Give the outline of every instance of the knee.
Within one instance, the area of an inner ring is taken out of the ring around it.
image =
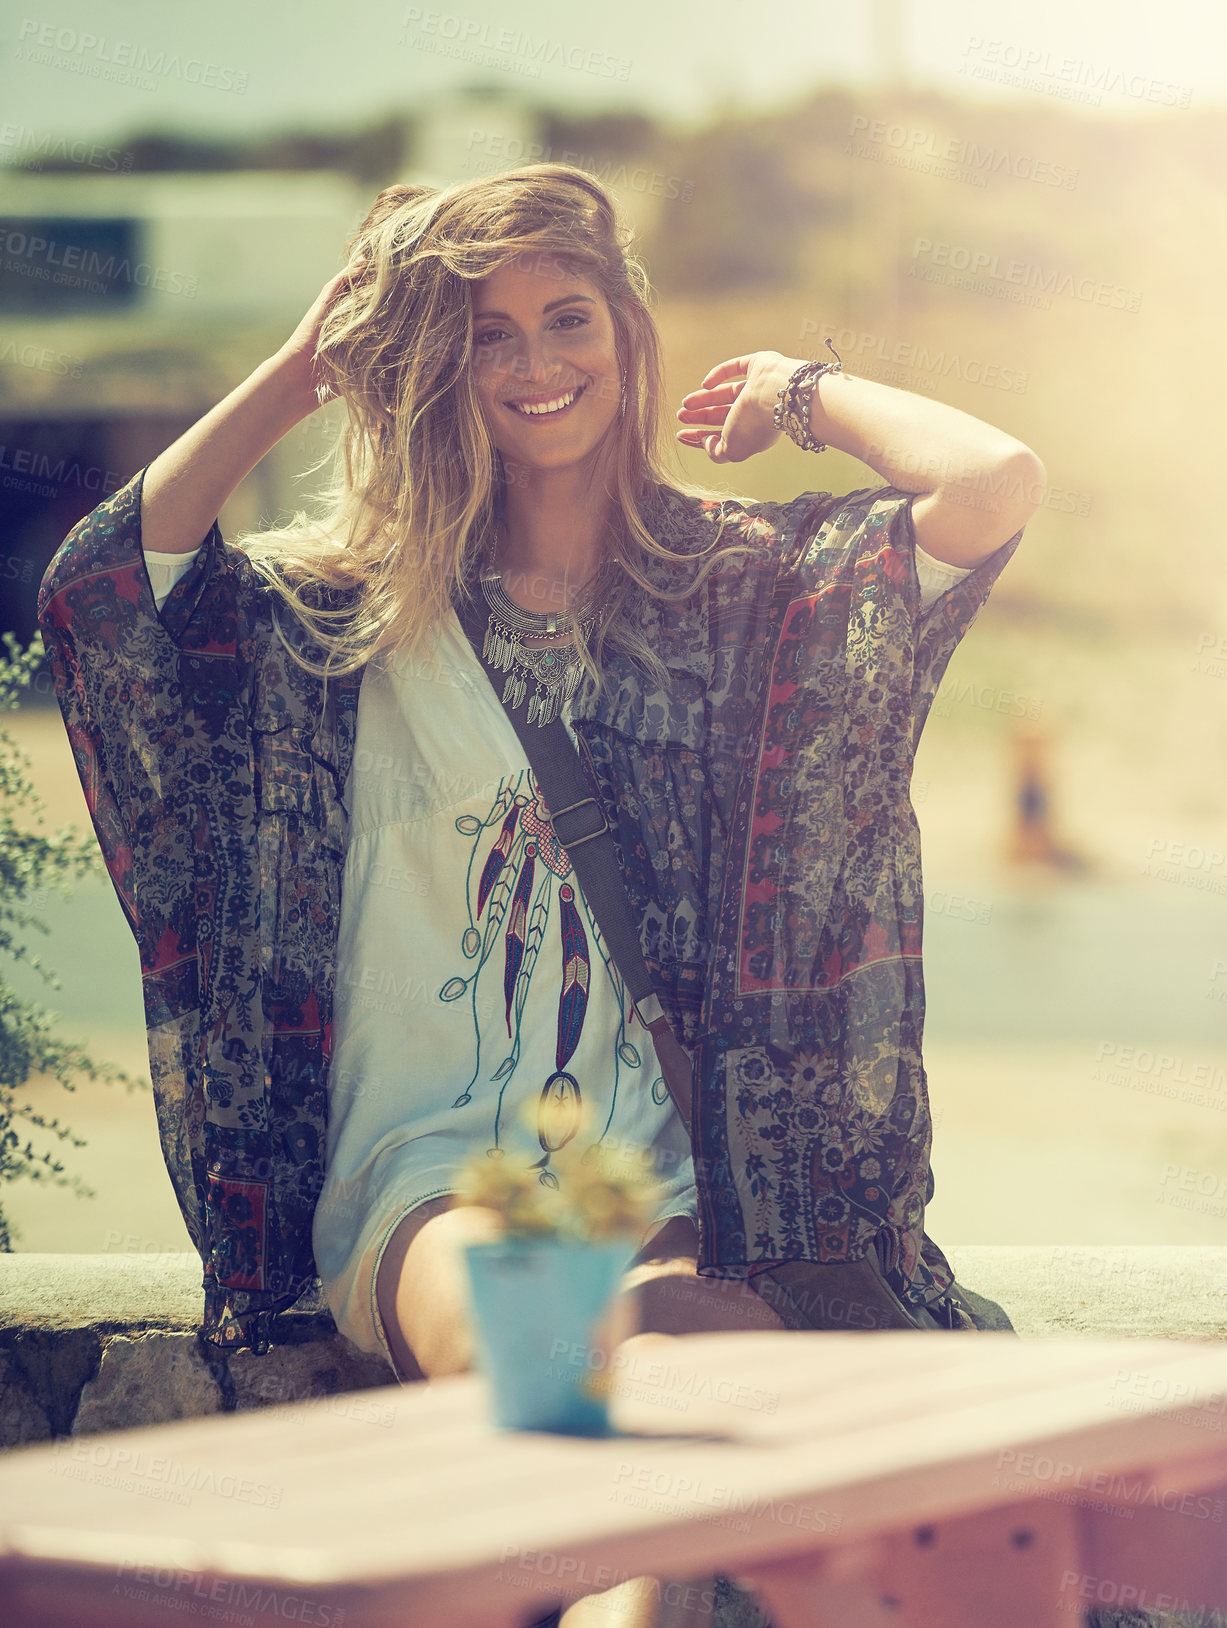
[[[394,1291],[394,1313],[398,1328],[422,1376],[428,1380],[469,1373],[474,1365],[474,1343],[468,1304],[466,1244],[490,1240],[501,1233],[501,1220],[494,1212],[476,1207],[459,1207],[430,1215],[413,1231],[406,1248]]]
[[[419,1334],[413,1348],[414,1355],[424,1377],[428,1380],[438,1379],[470,1373],[474,1368],[472,1337],[466,1320],[458,1319],[453,1321],[439,1320]]]

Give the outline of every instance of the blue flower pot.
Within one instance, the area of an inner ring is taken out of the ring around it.
[[[503,1240],[466,1246],[470,1293],[479,1368],[488,1378],[495,1424],[503,1428],[600,1437],[611,1433],[606,1397],[591,1392],[591,1380],[603,1377],[608,1355],[592,1349],[592,1336],[635,1253],[635,1242],[625,1239],[592,1244],[548,1238],[536,1240]]]

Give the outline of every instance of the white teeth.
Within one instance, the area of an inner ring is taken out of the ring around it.
[[[579,388],[567,395],[559,397],[550,402],[532,405],[517,403],[510,404],[520,412],[536,416],[558,411],[572,403],[581,392]]]

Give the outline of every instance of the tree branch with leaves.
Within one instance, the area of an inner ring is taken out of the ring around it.
[[[68,1174],[53,1150],[38,1151],[30,1136],[37,1131],[79,1148],[88,1144],[69,1127],[23,1099],[34,1076],[52,1075],[67,1090],[74,1091],[81,1076],[151,1090],[150,1081],[123,1072],[114,1063],[93,1061],[82,1044],[58,1035],[59,1015],[15,994],[5,977],[4,955],[26,964],[54,988],[61,987],[59,979],[26,945],[22,934],[31,927],[48,934],[49,926],[28,904],[50,888],[69,898],[73,879],[106,872],[95,834],[68,825],[47,836],[17,818],[27,808],[41,826],[43,804],[29,778],[30,760],[0,726],[0,1184],[23,1177],[71,1187],[82,1197],[97,1196],[78,1176]],[[15,709],[45,654],[40,632],[25,650],[10,631],[2,636],[9,655],[0,655],[0,713]],[[16,1233],[0,1204],[0,1251],[11,1251]]]

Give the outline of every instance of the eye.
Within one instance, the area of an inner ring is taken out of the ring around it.
[[[485,346],[498,341],[500,335],[504,335],[506,331],[501,329],[494,328],[485,330],[474,336],[474,345]],[[569,319],[579,326],[589,325],[590,319],[579,311],[562,312],[552,325],[556,327]],[[574,325],[562,329],[563,332],[575,331]]]

